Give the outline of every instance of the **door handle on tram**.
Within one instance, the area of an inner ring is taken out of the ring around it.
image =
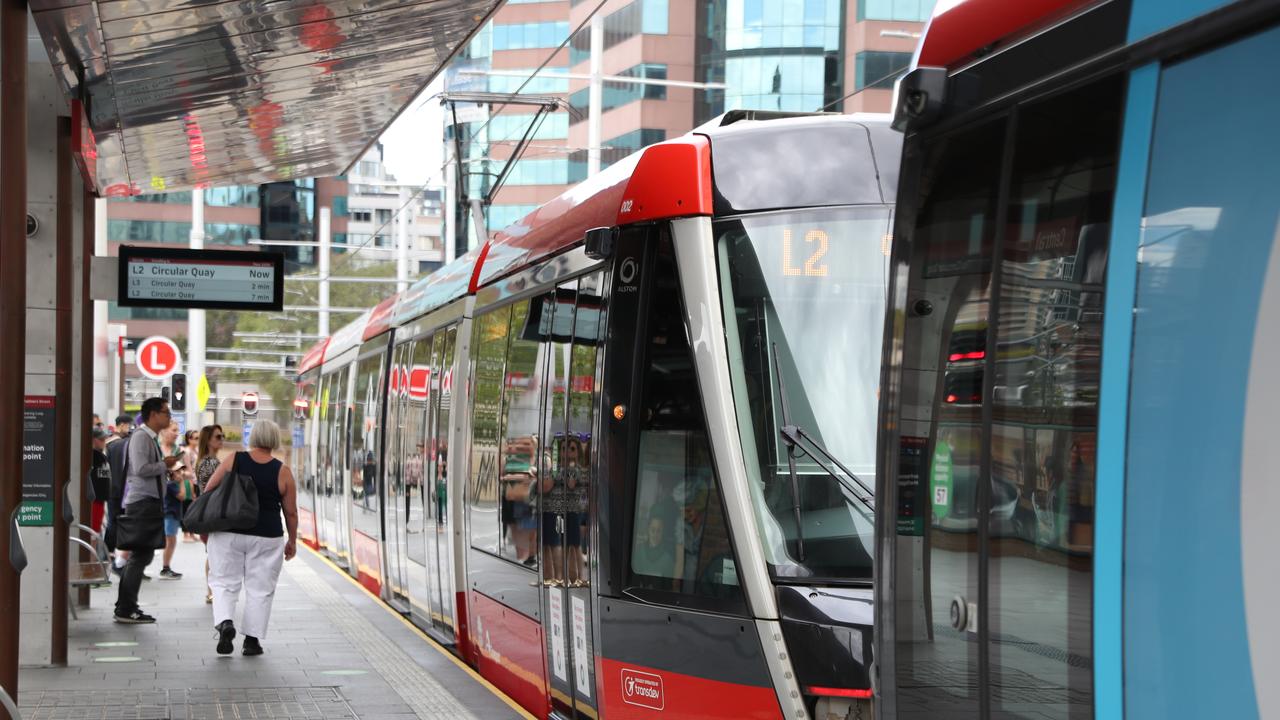
[[[559,579],[549,579],[543,581],[542,584],[545,587],[560,587],[564,586],[564,582]]]

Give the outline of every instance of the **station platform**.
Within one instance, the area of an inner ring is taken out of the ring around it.
[[[21,668],[18,705],[24,720],[183,720],[273,718],[320,720],[371,720],[532,718],[513,702],[318,555],[300,544],[297,557],[283,566],[262,657],[241,656],[239,635],[234,655],[218,656],[210,606],[205,601],[203,545],[180,540],[172,567],[185,575],[179,580],[159,580],[160,552],[147,572],[153,579],[142,584],[139,600],[144,611],[158,618],[154,625],[125,625],[112,622],[116,585],[91,590],[91,606],[69,622],[68,666]]]

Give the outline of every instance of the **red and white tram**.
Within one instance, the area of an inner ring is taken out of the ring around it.
[[[687,136],[646,148],[560,196],[466,255],[386,301],[311,350],[299,368],[298,401],[306,442],[299,448],[301,535],[539,717],[800,718],[863,710],[870,697],[873,500],[878,382],[899,140],[884,118],[845,116],[779,117],[733,113]]]

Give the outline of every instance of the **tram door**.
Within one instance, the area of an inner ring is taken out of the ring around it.
[[[553,708],[564,717],[598,717],[594,669],[594,643],[592,639],[591,543],[590,534],[594,407],[598,398],[596,376],[602,313],[602,273],[595,273],[560,285],[554,292],[533,301],[541,306],[540,326],[547,353],[543,437],[547,439],[546,470],[540,480],[542,597],[548,673]]]
[[[326,551],[335,559],[344,564],[349,560],[349,536],[344,519],[348,429],[349,417],[348,389],[349,383],[349,368],[343,368],[325,377],[322,393],[325,414],[323,431],[325,438],[321,462],[321,482],[316,491],[316,509],[319,516],[319,534]]]
[[[1092,528],[1104,279],[1116,164],[1121,83],[1112,77],[1061,95],[1020,106],[1013,115],[938,139],[925,156],[908,273],[900,408],[890,425],[898,427],[887,490],[896,512],[879,524],[891,548],[892,652],[886,691],[896,702],[885,716],[902,720],[945,715],[956,720],[1034,717],[1067,720],[1092,717]]]
[[[401,611],[408,611],[408,583],[406,553],[411,509],[415,496],[412,486],[414,469],[413,436],[409,433],[411,420],[408,360],[411,352],[411,343],[400,343],[393,348],[389,367],[385,433],[384,476],[387,487],[386,496],[384,559],[387,575],[387,599]]]
[[[447,639],[452,639],[451,611],[452,585],[448,536],[446,478],[451,399],[448,382],[457,327],[436,331],[433,337],[421,340],[415,348],[411,387],[422,386],[426,391],[425,413],[419,447],[414,450],[421,456],[421,477],[415,477],[421,502],[416,504],[422,514],[415,526],[422,534],[424,584],[413,586],[419,600],[414,610],[426,624]]]

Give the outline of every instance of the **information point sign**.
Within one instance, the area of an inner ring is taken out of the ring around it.
[[[138,346],[136,352],[136,362],[137,366],[144,376],[153,379],[162,380],[172,375],[179,368],[181,361],[181,356],[178,346],[170,339],[160,336],[153,336],[145,339]]]
[[[53,468],[55,399],[50,396],[25,395],[23,426],[23,450],[22,503],[19,508],[17,519],[20,526],[53,526],[54,478]]]

